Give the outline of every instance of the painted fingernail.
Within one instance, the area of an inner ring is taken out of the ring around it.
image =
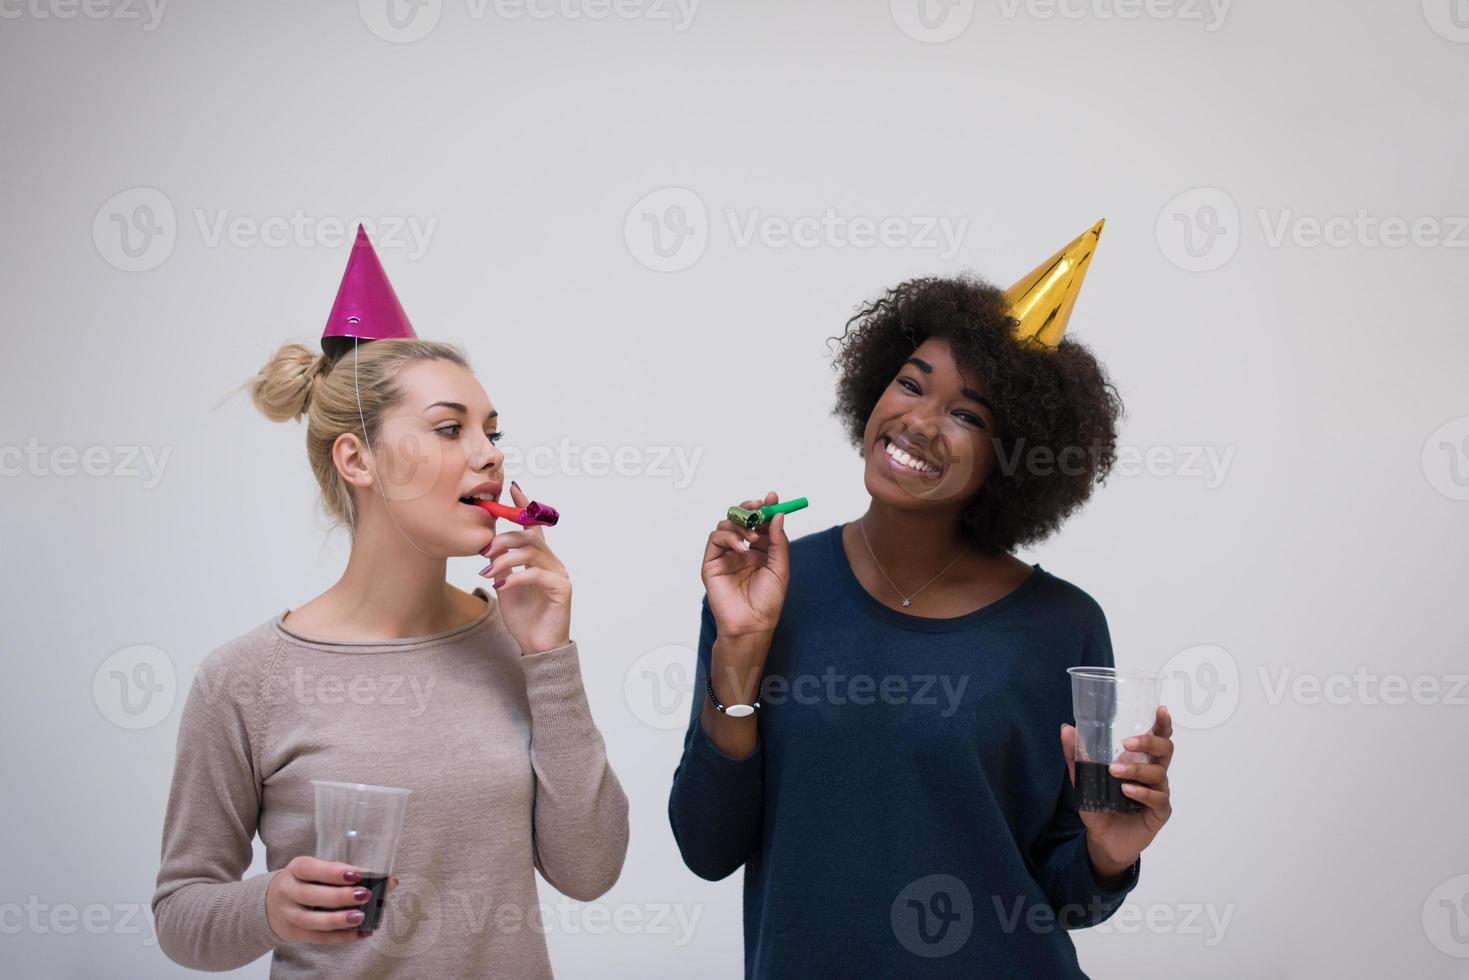
[[[347,870],[343,872],[343,878],[349,882],[357,882],[361,880],[361,874],[354,870]]]
[[[493,541],[478,552],[483,557],[489,557],[488,552],[493,548]]]
[[[520,488],[518,482],[511,480],[511,486],[519,491]]]
[[[350,924],[356,924],[362,922],[365,917],[365,913],[359,910],[355,910],[347,913],[346,918]]]
[[[489,577],[490,573],[493,568],[493,563],[492,563],[481,570],[478,574],[483,577]]]
[[[359,935],[364,938],[369,937],[373,934],[373,930],[359,930]]]
[[[367,889],[360,888],[353,891],[352,897],[356,901],[361,902],[365,901],[371,896],[371,892]]]

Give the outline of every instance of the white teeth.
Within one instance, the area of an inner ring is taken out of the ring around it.
[[[494,494],[487,492],[483,492],[472,495],[467,499],[490,500],[494,500]]]
[[[922,474],[931,475],[940,472],[938,467],[914,457],[897,447],[890,441],[885,444],[885,452],[902,465]]]

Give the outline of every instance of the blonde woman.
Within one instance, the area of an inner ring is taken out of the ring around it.
[[[272,953],[271,977],[550,977],[534,873],[571,898],[592,901],[617,881],[627,846],[627,803],[588,708],[570,624],[571,583],[540,527],[495,534],[494,519],[467,498],[499,498],[505,488],[498,413],[457,348],[415,337],[361,232],[320,354],[286,344],[248,385],[256,405],[274,421],[305,417],[308,456],[329,513],[352,533],[351,553],[341,580],[316,598],[275,616],[213,652],[198,670],[183,713],[153,909],[162,950],[180,965],[226,971]],[[376,934],[358,935],[366,893],[354,868],[315,858],[313,778],[394,786],[412,789],[382,924]],[[455,589],[445,581],[447,556],[481,553],[491,561],[483,572],[495,593]],[[257,833],[270,871],[243,880]],[[529,499],[512,483],[510,497],[522,506]]]

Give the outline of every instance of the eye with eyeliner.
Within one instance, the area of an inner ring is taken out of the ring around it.
[[[435,432],[446,438],[456,438],[464,426],[460,423],[452,423],[447,425],[435,428]],[[492,444],[497,443],[504,437],[504,432],[499,430],[487,431],[485,434]]]
[[[982,429],[988,428],[981,417],[969,412],[959,412],[954,415],[961,420]],[[921,391],[915,382],[908,378],[900,376],[894,380],[906,391],[912,394],[921,395]]]

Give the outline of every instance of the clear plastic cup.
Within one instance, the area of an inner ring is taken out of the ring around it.
[[[1113,762],[1150,763],[1153,758],[1146,753],[1125,750],[1122,743],[1126,738],[1150,733],[1155,723],[1161,674],[1127,668],[1082,666],[1067,668],[1071,678],[1076,732],[1075,758],[1077,807],[1081,810],[1128,813],[1140,813],[1144,807],[1121,790],[1125,781],[1107,771]]]
[[[362,873],[361,885],[373,893],[363,906],[365,916],[357,930],[362,933],[372,932],[380,925],[393,863],[404,823],[407,799],[412,790],[363,784],[312,780],[315,790],[316,854],[320,859],[349,864]]]

